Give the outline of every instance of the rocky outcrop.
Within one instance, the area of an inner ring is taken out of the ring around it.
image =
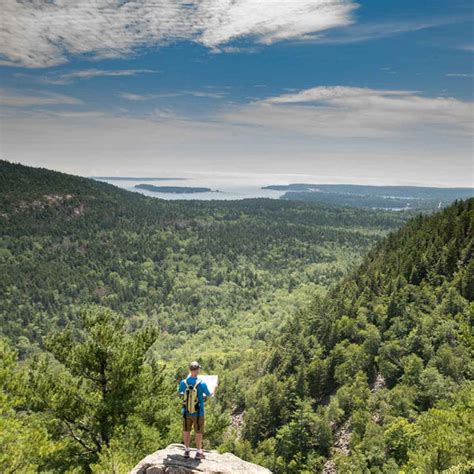
[[[334,441],[332,449],[332,455],[337,455],[350,456],[350,445],[352,434],[352,430],[350,420],[346,420],[344,424],[338,428],[334,435]],[[377,376],[371,389],[372,394],[386,387],[386,381],[380,372]],[[337,474],[336,464],[333,459],[328,459],[324,465],[322,474]],[[379,411],[375,411],[372,415],[372,420],[377,424],[381,423],[381,416]]]
[[[245,412],[241,411],[234,411],[231,415],[231,422],[230,427],[234,430],[237,437],[238,438],[242,437],[241,436],[244,423],[244,418]]]
[[[260,466],[246,462],[234,455],[229,453],[221,454],[216,451],[205,451],[206,459],[202,460],[194,459],[195,453],[194,449],[191,454],[191,459],[184,459],[184,446],[179,444],[173,444],[164,449],[156,452],[146,457],[132,470],[130,474],[180,474],[197,473],[220,474],[238,474],[242,473],[257,474],[272,474],[269,470]]]

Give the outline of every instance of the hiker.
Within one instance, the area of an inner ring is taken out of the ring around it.
[[[196,360],[189,364],[189,369],[190,373],[188,377],[180,382],[178,391],[183,400],[183,406],[182,410],[183,418],[183,438],[185,446],[185,450],[184,457],[188,459],[190,456],[190,445],[191,431],[194,426],[196,449],[197,447],[196,459],[206,459],[202,449],[202,441],[204,429],[204,404],[206,399],[212,396],[205,382],[199,379],[199,373],[201,366]]]

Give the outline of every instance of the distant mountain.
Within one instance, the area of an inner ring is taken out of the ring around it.
[[[403,210],[413,209],[426,210],[435,210],[446,206],[458,199],[466,199],[474,196],[474,188],[446,188],[403,186],[378,186],[354,185],[317,184],[296,183],[287,185],[273,185],[262,188],[280,191],[287,191],[280,199],[318,202],[352,207]]]

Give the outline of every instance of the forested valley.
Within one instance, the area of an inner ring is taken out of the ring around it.
[[[331,472],[441,472],[455,466],[458,472],[470,472],[473,455],[472,335],[474,287],[473,239],[474,231],[474,199],[459,202],[434,215],[366,210],[283,200],[203,201],[164,201],[121,190],[105,183],[2,161],[0,167],[1,367],[0,468],[2,472],[126,472],[146,454],[180,439],[180,419],[176,385],[190,359],[199,359],[206,372],[220,375],[219,395],[208,405],[206,443],[272,469],[276,473]]]

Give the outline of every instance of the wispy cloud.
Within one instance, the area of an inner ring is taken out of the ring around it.
[[[253,0],[239,0],[231,2],[223,2],[215,0],[200,2],[197,9],[202,23],[202,32],[198,38],[201,43],[211,48],[220,46],[235,38],[246,36],[255,36],[258,43],[269,44],[281,40],[299,38],[311,33],[348,25],[353,22],[352,13],[357,7],[355,2],[348,0],[301,0],[297,1],[265,0],[257,2]]]
[[[118,96],[123,99],[136,102],[143,101],[147,101],[162,98],[171,98],[183,96],[191,96],[201,98],[221,99],[225,97],[227,93],[220,92],[192,91],[183,90],[183,91],[170,92],[166,93],[146,94],[141,94],[126,92],[121,92]]]
[[[415,20],[395,21],[388,21],[375,23],[355,24],[351,25],[346,28],[336,29],[325,34],[312,35],[308,35],[300,40],[324,44],[342,44],[359,43],[381,38],[385,38],[436,27],[447,24],[459,22],[464,20],[463,18],[451,17]]]
[[[119,97],[126,100],[131,101],[139,102],[140,101],[145,101],[156,98],[155,97],[155,95],[151,94],[140,94],[125,92],[123,92],[118,94]]]
[[[317,87],[294,93],[286,94],[257,101],[234,109],[224,115],[225,120],[235,124],[258,126],[271,129],[279,129],[319,137],[335,137],[339,138],[366,137],[420,136],[428,133],[468,135],[473,132],[473,103],[445,97],[425,97],[413,91],[391,90],[380,90],[351,87]]]
[[[308,35],[334,28],[350,25],[353,20],[352,14],[358,5],[352,0],[291,0],[146,0],[130,2],[112,2],[105,0],[90,2],[79,2],[75,0],[65,0],[61,2],[22,2],[15,0],[4,0],[2,5],[3,15],[0,33],[0,54],[3,64],[18,65],[29,67],[46,67],[67,62],[70,55],[85,55],[102,58],[112,58],[130,55],[140,46],[162,45],[181,40],[194,41],[214,50],[229,47],[228,43],[238,38],[250,38],[254,43],[267,44],[282,40],[304,38]]]
[[[0,90],[0,104],[12,107],[30,107],[56,105],[78,105],[82,103],[80,100],[70,96],[52,93],[47,93],[27,94],[14,92],[6,90]]]
[[[466,78],[474,78],[474,74],[472,73],[447,73],[446,76],[449,77]]]
[[[190,95],[195,97],[219,99],[224,97],[227,95],[224,93],[215,93],[199,91],[183,91],[185,92],[181,95]]]
[[[92,78],[103,77],[116,77],[135,76],[145,74],[158,73],[159,71],[147,69],[137,69],[115,70],[93,69],[84,69],[82,70],[78,70],[65,73],[51,73],[44,76],[39,79],[41,82],[58,85],[69,84],[73,81],[83,79],[87,80]]]

